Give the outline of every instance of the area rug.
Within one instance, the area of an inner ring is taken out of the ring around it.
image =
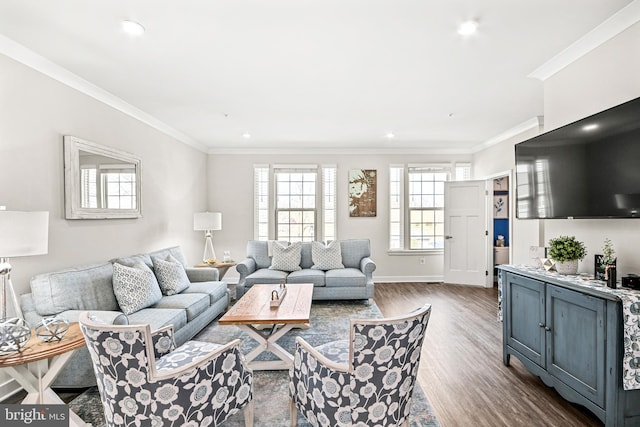
[[[310,327],[306,329],[294,329],[277,342],[288,351],[293,352],[295,337],[300,336],[314,346],[320,345],[334,340],[348,338],[349,330],[349,322],[351,318],[377,318],[382,316],[376,304],[369,301],[314,302],[312,306]],[[290,426],[288,388],[288,371],[254,371],[254,427],[281,427]],[[96,387],[89,389],[70,402],[69,407],[84,420],[96,427],[104,426],[102,407]],[[215,321],[193,339],[224,344],[236,338],[242,339],[242,349],[245,354],[258,344],[235,326],[221,326]],[[438,427],[439,424],[421,387],[417,385],[415,389],[412,403],[410,427]],[[243,413],[238,413],[223,424],[229,427],[244,427]],[[310,427],[309,423],[299,413],[298,418],[298,427]],[[259,357],[263,360],[275,359],[274,355],[266,354]]]

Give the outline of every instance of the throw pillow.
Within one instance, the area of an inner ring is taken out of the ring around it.
[[[286,247],[279,242],[273,242],[273,255],[270,269],[289,272],[301,270],[300,264],[301,260],[301,256],[302,242],[295,242]]]
[[[127,315],[148,307],[158,302],[162,297],[161,291],[155,276],[151,269],[143,263],[137,263],[132,267],[125,266],[114,262],[113,267],[113,290],[121,310]]]
[[[314,241],[312,244],[312,258],[313,266],[310,268],[321,270],[343,269],[340,241],[333,241],[326,246],[321,242]]]
[[[157,257],[151,257],[153,264],[155,273],[161,290],[164,295],[173,295],[181,292],[188,288],[190,283],[183,265],[176,259],[172,255],[168,255],[164,260]]]

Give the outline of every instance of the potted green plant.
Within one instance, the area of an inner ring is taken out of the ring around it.
[[[609,238],[605,238],[603,248],[602,266],[604,267],[605,275],[604,277],[608,287],[615,288],[616,286],[616,258],[612,243]]]
[[[555,263],[556,271],[561,274],[576,274],[578,269],[578,261],[584,259],[587,253],[586,248],[583,242],[579,241],[573,236],[561,236],[556,238],[550,239],[549,244],[549,250],[548,255]]]

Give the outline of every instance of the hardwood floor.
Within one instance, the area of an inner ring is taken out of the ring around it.
[[[390,283],[376,284],[375,301],[385,316],[402,314],[426,303],[432,304],[432,314],[428,325],[419,372],[419,381],[435,411],[437,417],[443,427],[464,426],[563,426],[600,426],[604,425],[591,412],[580,406],[567,402],[553,389],[548,387],[536,376],[529,373],[516,357],[511,357],[511,366],[505,367],[502,361],[502,325],[497,319],[497,290],[439,283]]]

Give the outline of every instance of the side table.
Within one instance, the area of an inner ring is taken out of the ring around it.
[[[0,358],[0,368],[7,372],[29,393],[21,403],[25,404],[66,404],[51,388],[51,385],[67,362],[76,350],[85,346],[85,340],[78,323],[74,322],[70,324],[69,328],[65,336],[59,341],[45,342],[36,337],[33,329],[30,339],[21,352]],[[91,426],[69,409],[69,426]]]
[[[195,265],[195,267],[200,268],[216,268],[219,272],[219,280],[223,280],[222,279],[227,272],[229,268],[234,266],[237,264],[234,262],[217,262],[212,264],[208,263],[200,263]]]

